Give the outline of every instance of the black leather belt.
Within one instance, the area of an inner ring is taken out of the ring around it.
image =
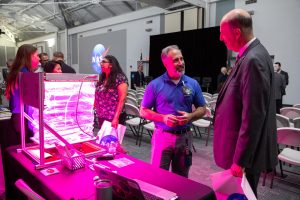
[[[175,130],[164,130],[162,131],[170,133],[175,134],[185,134],[189,132],[190,132],[190,128],[185,128],[187,129]]]

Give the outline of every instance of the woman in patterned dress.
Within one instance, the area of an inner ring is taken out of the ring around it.
[[[102,72],[99,78],[99,81],[96,86],[95,99],[95,104],[96,112],[98,119],[99,126],[100,128],[105,120],[112,122],[112,127],[117,128],[118,124],[124,124],[126,115],[124,109],[124,105],[126,98],[128,87],[128,81],[125,75],[120,66],[118,60],[114,56],[110,55],[106,55],[100,63]]]

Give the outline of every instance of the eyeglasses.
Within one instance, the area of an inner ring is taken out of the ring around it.
[[[99,63],[102,64],[109,63],[111,62],[103,60]]]

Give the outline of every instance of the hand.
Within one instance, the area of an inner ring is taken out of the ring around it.
[[[164,122],[167,126],[172,127],[176,127],[178,125],[178,121],[176,116],[169,114],[170,115],[165,115],[163,119]]]
[[[188,123],[190,120],[191,122],[192,117],[191,114],[184,111],[177,111],[180,115],[181,113],[181,116],[177,116],[177,117],[179,124],[180,125],[184,125]]]
[[[243,175],[243,168],[240,166],[234,163],[233,163],[231,167],[231,174],[236,177],[242,177]]]
[[[116,119],[114,118],[111,123],[111,127],[112,127],[116,129],[117,129],[119,123],[119,119],[118,118]]]

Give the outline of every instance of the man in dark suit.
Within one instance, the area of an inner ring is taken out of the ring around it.
[[[276,62],[275,61],[274,66],[277,70],[276,72],[284,76],[285,80],[285,85],[287,86],[289,83],[289,77],[288,73],[282,70],[281,68],[281,64],[280,62]],[[283,95],[286,95],[285,89],[283,92]]]
[[[283,91],[284,91],[286,86],[285,83],[286,83],[284,75],[281,74],[277,72],[277,68],[274,63],[274,83],[276,104],[276,113],[279,114],[280,114],[280,110],[282,107],[282,101]]]
[[[138,69],[136,73],[135,72],[134,81],[134,88],[139,87],[143,87],[144,85],[145,80],[143,70],[143,65],[141,62],[138,66]]]
[[[76,73],[76,72],[71,66],[67,65],[64,61],[64,54],[61,52],[55,52],[53,55],[53,60],[60,63],[62,71],[62,73]]]
[[[273,169],[277,163],[276,119],[275,110],[274,83],[274,71],[271,59],[268,52],[260,42],[253,34],[251,16],[245,11],[241,9],[234,9],[228,13],[222,18],[220,26],[220,40],[224,42],[228,49],[238,52],[238,59],[235,66],[220,92],[217,100],[216,109],[214,120],[214,156],[216,164],[225,169],[230,169],[233,176],[241,177],[244,171],[251,187],[257,197],[257,186],[261,172]]]

